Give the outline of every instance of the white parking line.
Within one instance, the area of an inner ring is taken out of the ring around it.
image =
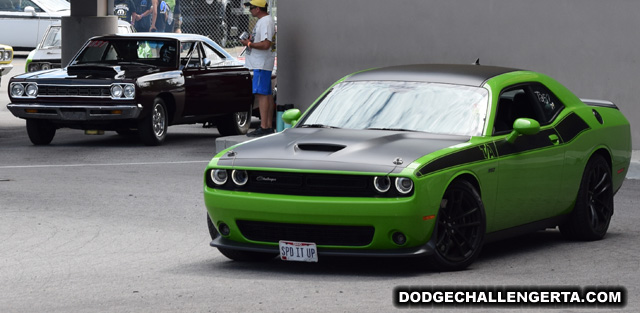
[[[142,165],[152,165],[175,164],[180,164],[203,163],[208,163],[211,161],[207,160],[208,161],[183,161],[161,162],[146,162],[124,163],[112,163],[90,164],[70,164],[48,165],[26,165],[4,166],[0,166],[0,169],[5,169],[28,168],[45,168],[68,167],[84,167],[107,166],[119,166]]]

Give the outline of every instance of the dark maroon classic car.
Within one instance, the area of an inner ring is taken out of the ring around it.
[[[200,123],[216,125],[221,135],[239,135],[247,132],[254,104],[252,92],[250,71],[213,41],[201,35],[160,33],[136,33],[93,37],[80,50],[66,68],[27,73],[13,77],[10,81],[8,109],[17,117],[25,119],[30,140],[36,145],[45,145],[51,142],[57,129],[66,127],[91,132],[115,131],[122,135],[137,133],[146,145],[158,145],[164,142],[168,125]]]

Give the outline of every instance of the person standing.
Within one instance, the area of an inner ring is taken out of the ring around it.
[[[148,32],[150,28],[151,24],[151,5],[150,0],[134,0],[136,7],[136,11],[132,14],[132,18],[133,24],[137,32]]]
[[[164,32],[167,22],[167,17],[169,10],[167,3],[165,1],[157,0],[152,0],[152,11],[151,25],[149,31],[152,32]]]
[[[272,17],[268,13],[266,0],[252,0],[243,4],[248,7],[253,17],[257,17],[258,20],[249,39],[241,40],[241,43],[247,47],[245,66],[253,70],[253,93],[258,100],[261,124],[259,128],[247,134],[248,137],[258,137],[274,133],[272,126],[275,107],[271,83],[271,75],[274,67],[276,51],[276,42],[275,23]]]
[[[120,19],[129,23],[133,23],[132,18],[133,15],[136,11],[136,6],[133,0],[115,0],[114,5],[114,14]]]

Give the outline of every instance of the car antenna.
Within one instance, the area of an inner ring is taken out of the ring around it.
[[[474,65],[480,65],[480,62],[478,57],[473,64]]]

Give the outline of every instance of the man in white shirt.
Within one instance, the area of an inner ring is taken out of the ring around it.
[[[272,126],[275,107],[275,103],[273,98],[271,82],[271,74],[274,67],[276,51],[275,44],[275,23],[272,17],[267,12],[267,0],[252,0],[243,4],[249,7],[252,16],[257,17],[258,20],[249,39],[241,40],[241,43],[247,47],[245,63],[248,68],[253,70],[253,93],[258,100],[261,123],[261,127],[246,135],[250,137],[258,137],[269,134],[274,133]]]

